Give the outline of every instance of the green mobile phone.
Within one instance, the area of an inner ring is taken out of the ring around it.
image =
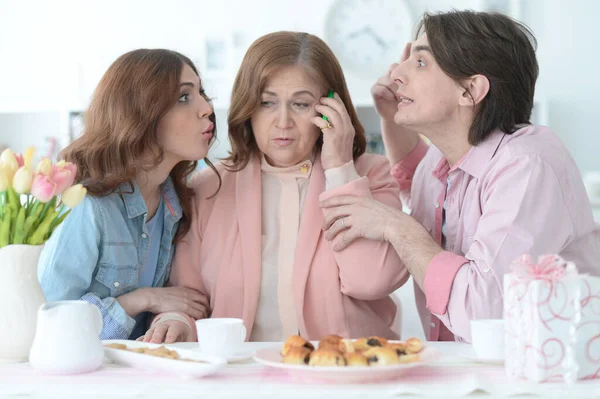
[[[334,91],[330,89],[328,92],[327,97],[332,98],[334,98]],[[328,118],[327,117],[323,115],[322,118],[324,120],[328,122],[329,122]]]

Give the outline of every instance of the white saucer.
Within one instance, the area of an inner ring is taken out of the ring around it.
[[[476,355],[472,354],[459,354],[460,357],[467,359],[473,362],[478,363],[494,365],[503,365],[505,360],[501,358],[497,359],[489,359],[477,357]]]
[[[233,355],[226,358],[228,363],[232,363],[239,362],[251,359],[255,355],[255,351],[242,351],[244,352],[239,352]],[[197,342],[176,342],[178,343],[169,344],[169,346],[177,348],[185,349],[189,349],[189,350],[202,352],[201,348]]]

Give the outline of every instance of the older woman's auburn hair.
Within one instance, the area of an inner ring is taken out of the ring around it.
[[[179,96],[181,72],[186,64],[197,74],[197,70],[191,60],[180,53],[163,49],[138,49],[120,56],[109,68],[102,78],[94,93],[90,104],[84,115],[85,123],[84,133],[61,152],[61,157],[77,165],[77,181],[83,184],[91,195],[104,196],[117,191],[123,183],[131,183],[139,170],[151,170],[161,162],[164,155],[157,138],[156,131],[159,120],[175,105]],[[176,240],[183,236],[189,229],[191,222],[193,191],[187,187],[187,178],[196,169],[197,161],[182,161],[175,166],[170,174],[183,211],[183,216],[180,222]],[[216,171],[213,165],[205,158],[208,165]],[[142,165],[143,159],[152,159]],[[214,114],[209,118],[215,122]]]
[[[224,159],[226,168],[231,171],[238,171],[246,167],[250,160],[260,152],[255,140],[250,121],[252,115],[260,105],[262,93],[270,76],[281,67],[292,66],[301,66],[326,90],[332,89],[339,95],[347,110],[355,130],[353,149],[353,156],[355,160],[366,151],[366,139],[363,127],[359,120],[351,100],[341,66],[331,50],[324,41],[316,36],[302,32],[281,31],[268,34],[257,39],[249,48],[242,62],[233,86],[228,122],[231,150],[229,156]],[[316,144],[320,149],[323,139],[319,139]]]

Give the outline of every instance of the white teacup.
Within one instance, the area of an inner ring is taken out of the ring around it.
[[[589,198],[592,205],[600,205],[600,171],[595,171],[593,172],[589,172],[585,175],[583,179],[586,190]]]
[[[230,357],[239,352],[246,337],[246,330],[242,319],[230,318],[210,318],[196,321],[197,335],[200,350],[208,354],[225,357]]]
[[[488,360],[503,360],[505,356],[504,349],[504,319],[483,319],[479,320],[471,320],[471,338],[473,351],[478,358]]]

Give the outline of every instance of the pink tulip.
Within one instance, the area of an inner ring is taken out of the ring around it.
[[[42,174],[36,174],[33,181],[31,189],[31,194],[37,199],[41,202],[46,203],[50,201],[56,194],[57,184],[50,179],[49,177]]]
[[[18,164],[19,168],[25,165],[23,154],[14,154]]]
[[[76,176],[76,172],[77,168],[73,163],[62,160],[53,166],[51,175],[51,179],[56,185],[56,190],[55,195],[61,194],[65,189],[73,185]]]

